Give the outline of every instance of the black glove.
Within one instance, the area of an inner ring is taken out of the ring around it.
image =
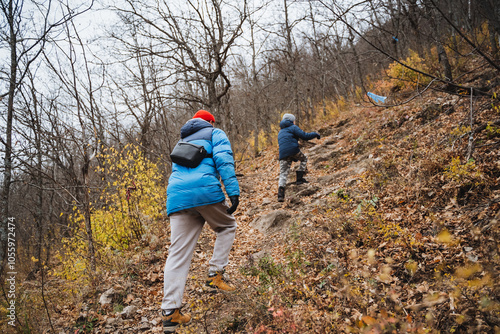
[[[234,213],[238,206],[239,202],[239,196],[237,195],[233,195],[235,196],[229,196],[229,198],[231,202],[231,207],[227,209],[227,213],[230,214]]]

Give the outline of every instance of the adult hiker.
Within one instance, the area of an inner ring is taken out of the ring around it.
[[[205,148],[207,155],[197,167],[186,167],[176,163],[172,163],[172,173],[169,179],[167,190],[167,214],[170,218],[171,232],[171,243],[164,270],[164,294],[161,305],[164,333],[173,333],[178,325],[188,323],[191,318],[189,314],[183,314],[180,310],[187,277],[193,253],[205,221],[216,234],[213,255],[209,263],[209,269],[206,284],[210,291],[233,291],[235,288],[227,284],[223,276],[224,270],[229,261],[229,253],[234,241],[237,224],[233,214],[239,203],[240,190],[235,171],[233,155],[230,142],[224,131],[214,127],[215,117],[209,112],[201,109],[180,129],[181,141],[201,145]],[[231,203],[230,207],[225,204],[225,196],[219,178],[222,182]]]
[[[288,175],[290,171],[293,162],[300,161],[300,164],[296,172],[296,184],[300,185],[301,184],[309,182],[303,178],[307,167],[307,156],[301,152],[298,141],[298,139],[309,140],[316,138],[320,139],[320,134],[316,132],[312,132],[306,133],[295,124],[295,117],[293,114],[285,113],[280,124],[280,130],[278,135],[279,153],[280,170],[278,194],[278,202],[283,202],[285,197],[285,189]]]

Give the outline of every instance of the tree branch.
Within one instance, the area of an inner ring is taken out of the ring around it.
[[[448,23],[465,41],[469,44],[491,65],[498,71],[500,71],[500,66],[498,65],[493,61],[485,54],[469,39],[465,36],[459,28],[454,25],[451,21],[441,10],[435,3],[434,0],[429,0],[434,6],[436,9]]]

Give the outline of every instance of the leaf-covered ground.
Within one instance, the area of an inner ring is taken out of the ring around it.
[[[470,129],[471,97],[428,92],[408,103],[395,107],[352,106],[315,128],[303,128],[307,131],[320,130],[322,139],[303,143],[303,150],[309,158],[307,184],[294,186],[295,175],[290,175],[284,203],[277,203],[278,172],[277,147],[267,147],[258,158],[241,162],[237,166],[242,194],[236,216],[239,226],[226,275],[237,291],[230,294],[209,294],[203,288],[214,239],[213,233],[205,227],[194,255],[186,289],[184,311],[194,316],[191,323],[178,329],[178,333],[386,333],[418,332],[500,333],[499,272],[500,169],[498,101],[485,96],[473,99],[473,123]],[[74,333],[77,327],[95,333],[162,333],[161,320],[158,311],[162,295],[163,269],[169,246],[169,225],[159,221],[146,235],[142,244],[121,261],[116,263],[100,284],[101,297],[108,290],[108,302],[88,299],[77,305],[57,305],[53,321],[58,333]],[[476,129],[471,160],[468,133]]]

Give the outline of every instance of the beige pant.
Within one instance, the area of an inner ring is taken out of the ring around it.
[[[192,257],[196,244],[205,222],[206,222],[216,234],[216,238],[214,246],[213,255],[209,263],[209,273],[214,273],[218,271],[222,271],[229,261],[229,253],[234,241],[237,225],[234,216],[227,214],[226,209],[229,207],[223,202],[221,203],[213,204],[180,211],[175,213],[170,216],[171,233],[171,243],[164,270],[164,296],[162,300],[161,308],[165,310],[170,310],[181,307],[182,299],[186,281]]]

